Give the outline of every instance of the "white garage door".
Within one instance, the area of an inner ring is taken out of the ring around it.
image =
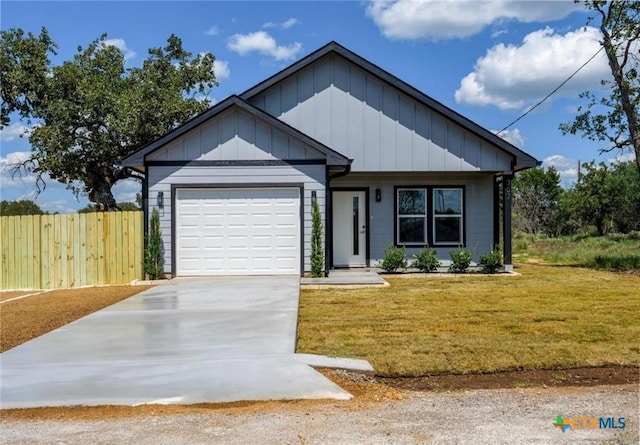
[[[176,195],[176,271],[178,276],[266,274],[300,274],[300,197],[299,188],[263,188],[259,189],[178,189]]]

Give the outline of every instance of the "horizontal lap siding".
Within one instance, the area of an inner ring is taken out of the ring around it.
[[[252,103],[348,157],[354,159],[351,171],[495,171],[511,169],[511,157],[478,137],[442,117],[414,99],[338,57],[331,56],[320,60],[283,82],[279,83],[252,99]]]
[[[491,250],[493,243],[493,176],[483,174],[439,174],[431,173],[419,174],[407,173],[405,174],[371,175],[365,174],[352,174],[345,177],[336,179],[331,182],[331,187],[358,187],[369,188],[370,221],[369,227],[371,264],[374,265],[382,259],[384,250],[387,245],[394,242],[394,186],[418,185],[431,186],[465,186],[465,200],[466,247],[474,253],[474,261],[478,260],[480,255]],[[449,252],[451,248],[436,248],[440,260],[450,260]],[[381,202],[375,202],[375,191],[378,187],[381,191],[382,198]],[[420,249],[407,247],[407,254],[411,255]]]
[[[297,166],[226,167],[211,167],[197,166],[177,167],[153,166],[149,167],[149,194],[150,212],[156,205],[157,194],[162,191],[164,195],[164,208],[159,210],[165,257],[164,269],[166,273],[170,273],[172,264],[171,253],[171,217],[172,213],[171,190],[171,184],[182,185],[213,185],[241,184],[249,188],[253,184],[303,184],[304,188],[303,202],[304,210],[303,226],[304,230],[304,271],[310,271],[311,222],[311,194],[315,190],[323,221],[325,213],[325,190],[324,186],[325,176],[325,165],[303,165]]]

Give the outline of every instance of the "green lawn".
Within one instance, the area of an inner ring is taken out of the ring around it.
[[[417,275],[388,276],[391,287],[354,289],[303,290],[301,295],[297,350],[301,352],[363,358],[370,361],[380,376],[418,376],[434,373],[471,373],[515,369],[564,368],[580,366],[617,365],[640,365],[640,276],[591,270],[582,268],[526,264],[515,268],[522,276],[488,276],[428,278]]]

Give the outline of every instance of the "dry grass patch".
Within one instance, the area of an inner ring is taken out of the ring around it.
[[[56,290],[13,301],[7,302],[0,305],[0,353],[5,351],[98,310],[104,308],[147,289],[152,286],[107,286],[101,287]]]
[[[523,265],[518,267],[521,277],[471,277],[434,280],[417,276],[408,279],[391,276],[385,277],[392,285],[386,288],[305,290],[301,295],[297,350],[301,352],[363,358],[369,360],[381,376],[419,376],[434,373],[471,373],[521,369],[559,369],[583,366],[626,365],[637,366],[640,362],[640,277],[573,267]]]

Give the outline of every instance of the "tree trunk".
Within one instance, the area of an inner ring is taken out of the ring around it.
[[[91,188],[88,195],[90,201],[95,203],[98,211],[113,211],[118,210],[116,203],[111,190],[111,184],[106,181],[105,178],[95,177],[91,184]]]
[[[615,83],[620,92],[620,102],[628,123],[630,138],[635,155],[635,164],[640,174],[640,129],[638,113],[632,102],[630,97],[632,92],[625,78],[624,68],[618,59],[619,55],[617,51],[608,28],[611,15],[611,11],[606,15],[600,9],[603,19],[600,28],[603,38],[602,42]],[[624,58],[626,61],[629,54],[624,54]],[[626,51],[632,51],[628,45]],[[615,7],[610,4],[610,8]]]

